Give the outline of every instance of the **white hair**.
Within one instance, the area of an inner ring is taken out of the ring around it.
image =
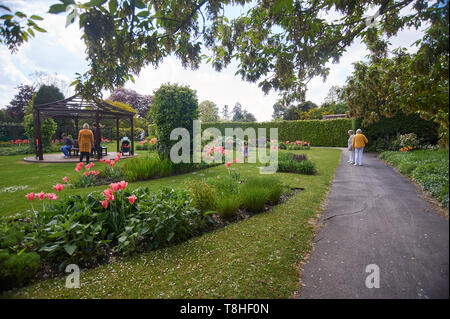
[[[357,129],[356,133],[359,134],[363,133],[362,132],[362,130],[361,129]]]
[[[84,123],[83,125],[83,129],[89,129],[89,124],[88,123]]]

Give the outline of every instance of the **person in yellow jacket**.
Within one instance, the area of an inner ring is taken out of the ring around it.
[[[356,134],[353,138],[352,143],[352,147],[355,151],[355,161],[354,165],[357,166],[357,165],[362,166],[363,160],[363,152],[364,148],[368,142],[368,140],[362,133],[362,129],[357,129]]]
[[[83,126],[83,129],[79,131],[78,138],[78,145],[80,153],[80,162],[82,162],[84,157],[85,155],[86,157],[86,163],[89,164],[90,158],[91,149],[92,149],[94,142],[94,138],[93,133],[89,128],[89,124],[85,123]]]

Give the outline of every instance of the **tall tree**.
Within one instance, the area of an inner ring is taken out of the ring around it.
[[[251,113],[246,110],[244,110],[243,113],[243,117],[242,122],[255,122],[257,121],[255,116]]]
[[[223,119],[228,120],[230,119],[230,115],[228,107],[228,105],[224,105],[222,109],[222,115]]]
[[[199,119],[204,122],[215,122],[219,120],[219,111],[217,106],[214,102],[206,100],[200,103],[198,107]]]
[[[232,121],[235,122],[241,122],[244,118],[244,116],[242,106],[239,102],[236,102],[234,107],[232,111]]]
[[[113,91],[108,100],[115,101],[128,104],[130,106],[135,110],[136,110],[140,118],[147,119],[149,114],[150,109],[154,98],[150,95],[144,95],[140,94],[133,90],[127,89],[122,87]]]
[[[10,118],[13,122],[22,122],[24,118],[25,113],[25,109],[30,103],[35,93],[35,90],[33,86],[21,84],[15,88],[19,91],[10,102],[8,106],[6,106],[5,112]]]

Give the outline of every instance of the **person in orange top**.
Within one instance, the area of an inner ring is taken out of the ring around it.
[[[364,148],[368,142],[368,139],[362,134],[362,130],[358,129],[352,141],[352,147],[355,151],[355,161],[354,165],[357,166],[357,165],[362,166],[363,158],[363,152]]]
[[[85,155],[86,157],[86,163],[89,164],[91,150],[94,143],[94,138],[93,133],[89,128],[89,124],[85,123],[83,126],[83,129],[79,131],[78,138],[78,145],[80,153],[80,162],[82,162],[84,157]]]

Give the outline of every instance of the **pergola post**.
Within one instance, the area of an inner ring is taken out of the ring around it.
[[[41,128],[41,124],[39,110],[35,110],[34,113],[34,127],[35,143],[37,142],[36,149],[37,153],[36,156],[41,162],[43,159],[43,150],[42,143]]]
[[[131,154],[134,155],[134,129],[133,120],[133,116],[130,117],[131,121]]]
[[[120,153],[119,144],[119,119],[117,116],[116,121],[116,139],[117,153]]]
[[[76,130],[74,139],[78,139],[79,126],[78,119],[79,118],[75,118],[75,128]]]

